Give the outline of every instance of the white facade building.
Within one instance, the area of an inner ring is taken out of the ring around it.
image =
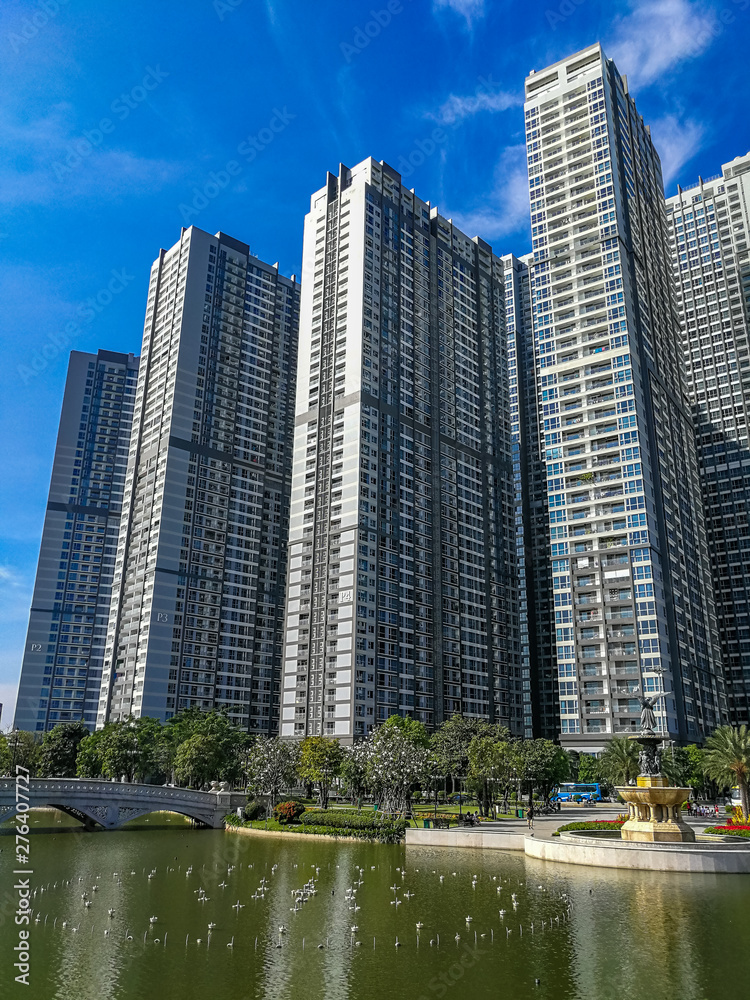
[[[692,424],[682,373],[680,335],[675,310],[660,164],[650,134],[613,62],[595,45],[527,77],[525,110],[533,247],[531,292],[538,375],[539,418],[544,441],[562,744],[580,750],[598,751],[610,735],[636,732],[641,714],[636,691],[669,693],[656,707],[659,731],[681,742],[699,740],[727,717]]]
[[[292,388],[296,373],[299,285],[251,254],[247,245],[223,234],[212,235],[191,226],[170,250],[162,251],[152,267],[110,617],[98,723],[141,715],[166,719],[185,708],[225,708],[233,721],[250,732],[269,735],[277,732],[293,418]]]
[[[518,641],[502,263],[480,239],[471,240],[401,183],[398,172],[369,158],[351,169],[343,166],[312,199],[305,230],[281,735],[333,735],[348,741],[365,735],[392,714],[410,715],[432,728],[454,712],[496,720],[522,732],[521,680]]]

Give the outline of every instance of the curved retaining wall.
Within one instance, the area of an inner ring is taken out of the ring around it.
[[[618,841],[603,844],[601,840],[582,834],[565,834],[552,839],[541,839],[521,833],[511,834],[477,831],[420,829],[408,828],[406,832],[406,846],[441,847],[507,851],[522,851],[528,856],[551,862],[611,868],[692,873],[733,874],[750,874],[750,845],[722,842],[681,845],[664,844],[649,846]]]
[[[636,844],[616,843],[606,846],[592,838],[563,835],[552,840],[544,840],[526,837],[524,841],[525,854],[542,860],[588,866],[688,873],[739,874],[750,874],[750,846],[727,844],[714,844],[698,847],[691,845],[681,846],[659,845],[644,847]]]
[[[512,834],[483,832],[479,830],[467,830],[455,829],[451,830],[406,828],[406,846],[433,846],[464,848],[475,848],[487,850],[500,850],[523,851],[525,838],[524,834]]]

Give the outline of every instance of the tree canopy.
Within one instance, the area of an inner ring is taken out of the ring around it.
[[[707,775],[721,785],[727,787],[738,786],[743,816],[747,819],[750,814],[749,792],[748,787],[750,779],[750,731],[746,724],[738,727],[724,726],[720,727],[707,739],[703,759],[704,770]]]

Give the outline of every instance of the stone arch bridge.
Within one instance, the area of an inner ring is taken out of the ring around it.
[[[222,790],[202,791],[174,787],[84,779],[63,779],[31,778],[27,785],[20,785],[30,809],[44,807],[54,807],[78,819],[90,830],[101,828],[107,830],[117,829],[128,821],[155,811],[170,811],[189,817],[200,824],[215,829],[224,827],[223,816],[246,804],[246,794]],[[0,778],[0,823],[17,813],[15,778]]]

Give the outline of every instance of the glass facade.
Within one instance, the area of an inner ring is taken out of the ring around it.
[[[138,369],[138,357],[101,350],[96,354],[71,352],[22,668],[14,724],[19,729],[42,732],[59,723],[82,720],[93,730],[96,721],[110,599]]]
[[[113,594],[98,722],[140,714],[166,719],[184,708],[225,708],[233,721],[252,733],[272,734],[277,732],[288,518],[299,299],[299,285],[250,254],[248,246],[221,233],[214,236],[191,227],[171,250],[162,252],[152,268],[117,562],[117,584]]]
[[[722,655],[728,688],[730,716],[735,724],[750,724],[750,454],[748,447],[748,420],[750,416],[750,360],[748,349],[750,306],[750,252],[747,245],[750,228],[750,156],[746,155],[723,165],[721,175],[685,189],[667,200],[667,215],[688,390],[693,408]]]
[[[597,44],[527,78],[525,113],[533,249],[531,288],[540,432],[543,438],[562,744],[581,750],[598,750],[609,735],[635,733],[641,716],[636,691],[669,692],[657,705],[658,731],[678,740],[698,740],[727,716],[691,416],[684,385],[673,294],[660,165],[651,138],[622,77]]]

